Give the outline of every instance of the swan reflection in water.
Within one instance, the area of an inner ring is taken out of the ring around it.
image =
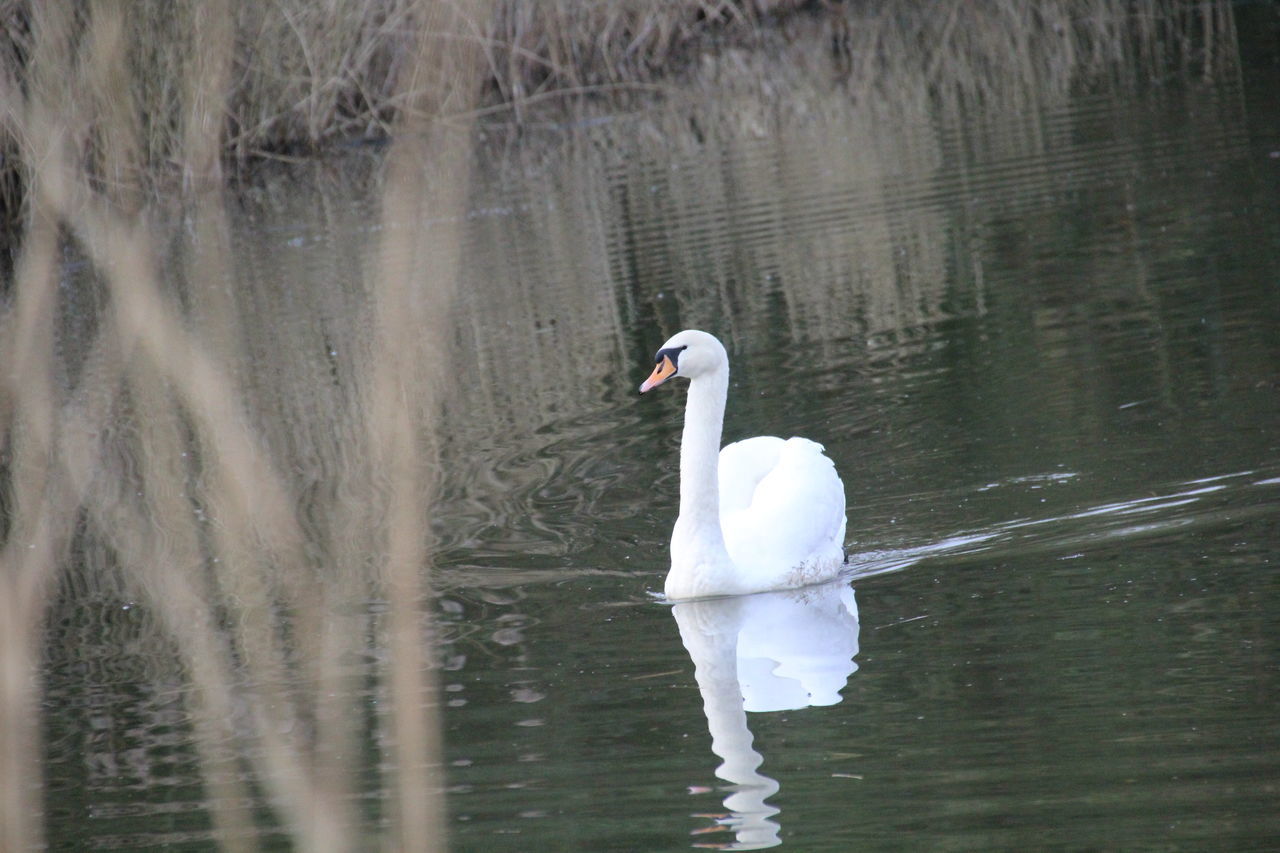
[[[723,760],[715,775],[732,784],[732,791],[723,801],[728,814],[715,816],[716,825],[695,831],[695,835],[719,831],[732,831],[736,840],[714,843],[709,838],[693,846],[729,850],[763,849],[781,844],[779,824],[772,819],[780,811],[766,802],[780,788],[777,781],[759,772],[764,757],[755,749],[745,713],[789,710],[839,703],[840,691],[856,668],[859,627],[854,591],[848,584],[837,583],[794,590],[677,603],[672,609],[684,644],[695,664],[695,676],[703,701],[714,754]]]

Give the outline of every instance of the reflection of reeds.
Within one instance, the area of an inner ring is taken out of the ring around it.
[[[0,847],[16,850],[38,846],[41,832],[38,685],[33,679],[44,612],[64,572],[75,587],[109,586],[111,574],[144,605],[186,669],[189,718],[203,771],[214,836],[229,849],[255,849],[257,832],[246,768],[302,850],[353,850],[373,815],[357,813],[351,780],[367,767],[356,684],[373,678],[384,700],[372,734],[394,796],[385,841],[392,849],[439,849],[443,842],[436,713],[426,650],[425,533],[435,468],[429,441],[447,356],[442,328],[458,267],[455,229],[428,222],[456,222],[466,193],[469,133],[441,118],[470,112],[479,88],[475,41],[459,36],[485,14],[484,4],[416,2],[412,4],[417,36],[403,52],[395,82],[404,117],[385,165],[381,244],[373,250],[352,316],[367,318],[367,337],[345,339],[339,391],[320,397],[314,424],[292,405],[281,415],[268,404],[291,360],[306,360],[305,351],[263,352],[244,333],[255,321],[234,284],[237,275],[217,173],[233,29],[230,5],[195,4],[202,36],[173,85],[185,106],[177,160],[196,191],[181,206],[192,233],[180,265],[163,261],[159,208],[145,203],[143,122],[130,95],[125,47],[125,6],[98,2],[79,12],[61,4],[39,4],[33,13],[24,91],[9,83],[7,125],[23,146],[28,214],[11,300],[0,320],[0,474],[4,545],[0,555],[0,773],[12,781],[0,793]],[[67,238],[88,261],[92,272],[76,275],[59,267]],[[388,654],[372,671],[357,665],[372,631]],[[328,366],[328,352],[315,340],[314,362]],[[291,401],[309,394],[290,374]],[[68,274],[78,286],[69,298],[60,284]],[[387,601],[385,617],[371,612],[370,601]]]
[[[572,169],[539,162],[548,149],[529,147],[510,164],[531,200],[552,199],[558,215],[489,215],[474,226],[482,242],[510,246],[501,258],[479,254],[477,279],[495,283],[467,291],[468,316],[486,318],[466,331],[492,362],[489,374],[468,384],[469,401],[500,431],[515,423],[543,423],[574,394],[595,394],[598,377],[633,370],[624,329],[657,316],[668,335],[684,325],[711,325],[729,341],[769,341],[784,327],[787,340],[837,341],[916,328],[949,316],[947,284],[958,248],[943,238],[955,227],[957,212],[949,207],[971,171],[993,162],[1032,162],[1079,132],[1073,119],[1048,120],[1068,108],[1073,91],[1120,91],[1152,74],[1223,75],[1235,68],[1230,4],[1219,2],[1192,10],[1178,2],[1151,3],[1138,15],[1129,3],[1098,0],[1090,3],[954,3],[942,13],[932,4],[844,4],[839,17],[795,20],[757,51],[723,48],[682,74],[688,94],[668,91],[666,107],[627,117],[609,116],[581,139],[570,132]],[[510,182],[496,181],[476,206],[487,211],[508,208]],[[583,328],[601,330],[598,352],[567,362],[556,354],[586,346]],[[555,287],[525,294],[525,279],[540,280],[542,267],[555,270]],[[530,377],[527,386],[501,381],[515,371]],[[654,141],[636,157],[635,137]],[[990,192],[988,204],[1002,204],[1008,193]]]

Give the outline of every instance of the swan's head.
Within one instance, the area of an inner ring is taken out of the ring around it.
[[[661,384],[674,375],[694,379],[699,376],[726,369],[728,361],[725,349],[718,339],[708,333],[697,330],[686,330],[676,334],[663,344],[656,354],[656,365],[650,375],[640,387],[640,392],[643,393]]]

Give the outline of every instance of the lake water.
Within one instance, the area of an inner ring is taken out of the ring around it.
[[[440,473],[433,580],[449,848],[457,851],[755,849],[1275,849],[1280,833],[1280,141],[1280,76],[1274,55],[1257,55],[1230,74],[1094,86],[1024,104],[879,114],[835,98],[802,119],[708,120],[709,129],[645,114],[546,130],[523,146],[485,148],[467,204],[462,283],[448,312],[451,384],[438,425]],[[52,849],[207,849],[214,834],[189,717],[190,686],[134,595],[88,581],[70,568],[45,637],[47,824]],[[670,606],[659,600],[676,506],[683,388],[636,394],[661,341],[686,326],[713,330],[727,345],[733,369],[725,437],[802,434],[823,443],[843,477],[848,499],[849,582],[795,593]],[[232,218],[233,271],[260,418],[279,410],[298,447],[345,428],[326,419],[323,385],[366,331],[353,281],[379,228],[354,161],[267,177]],[[288,847],[252,761],[245,773],[265,848]],[[373,774],[354,795],[373,832],[386,794]],[[371,720],[379,693],[361,689],[353,702]],[[362,732],[374,765],[387,745]],[[312,482],[333,484],[321,457]]]

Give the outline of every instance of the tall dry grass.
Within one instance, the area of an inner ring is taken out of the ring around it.
[[[113,2],[32,5],[24,34],[22,78],[5,78],[5,128],[21,152],[27,199],[21,249],[0,321],[0,769],[10,782],[0,790],[0,849],[37,849],[43,837],[38,663],[44,614],[78,541],[96,541],[179,657],[216,841],[229,850],[253,850],[259,833],[246,777],[260,780],[277,821],[303,850],[348,850],[368,847],[370,816],[357,810],[352,781],[364,767],[353,680],[371,677],[354,666],[371,631],[389,654],[372,675],[384,698],[375,726],[394,803],[383,817],[380,847],[433,851],[444,847],[438,736],[424,579],[430,544],[428,521],[436,468],[430,437],[448,359],[443,325],[458,275],[458,222],[468,182],[469,125],[483,77],[471,25],[487,15],[484,1],[404,3],[396,37],[407,40],[387,78],[398,110],[382,177],[380,244],[372,250],[362,287],[369,334],[349,355],[345,385],[327,413],[343,429],[342,464],[320,499],[281,446],[289,425],[266,416],[253,398],[257,361],[243,345],[244,308],[227,284],[236,275],[220,164],[244,10],[229,2],[150,7],[157,21],[171,26],[185,14],[194,28],[172,78],[136,74],[141,27],[131,8]],[[162,147],[193,191],[179,201],[155,202],[148,175],[156,156],[156,118],[135,85],[157,86],[178,105]],[[196,247],[176,270],[167,261],[164,221],[177,213],[188,224]],[[79,292],[67,297],[62,255],[71,247],[91,264]],[[80,336],[67,337],[66,322],[86,303],[92,316]],[[369,611],[369,601],[386,601],[385,613]]]
[[[925,82],[932,97],[968,101],[1001,95],[1011,74],[1050,84],[1070,85],[1074,71],[1104,66],[1159,75],[1174,52],[1211,75],[1220,70],[1214,52],[1198,50],[1231,24],[1223,4],[1177,0],[1071,0],[951,2],[904,0],[881,4],[763,0],[497,0],[481,15],[469,4],[459,5],[459,27],[446,38],[463,42],[482,56],[479,107],[505,121],[526,122],[544,110],[669,97],[703,79],[704,62],[722,65],[726,53],[742,49],[784,56],[793,45],[803,47],[802,65],[825,64],[854,100],[864,99],[906,67]],[[94,111],[80,111],[76,156],[88,175],[105,185],[128,186],[142,176],[170,175],[174,165],[204,173],[220,163],[309,153],[359,140],[381,140],[419,94],[401,86],[424,15],[421,0],[270,0],[266,2],[138,0],[117,25],[86,27],[86,20],[102,21],[95,4],[68,4],[64,54],[88,89],[76,99],[96,101]],[[0,123],[0,205],[11,223],[26,192],[20,164],[30,158],[16,110],[41,65],[40,20],[50,13],[34,0],[10,0],[0,6]],[[124,55],[107,79],[84,74],[103,50]],[[128,146],[98,131],[97,124],[134,117]],[[768,79],[745,81],[770,90]]]
[[[95,102],[95,109],[78,111],[76,159],[93,180],[127,187],[147,174],[163,174],[166,165],[207,172],[223,157],[240,161],[260,155],[287,156],[353,140],[382,139],[423,94],[402,84],[411,73],[417,33],[430,32],[430,16],[421,0],[335,0],[325,3],[291,0],[249,3],[226,0],[138,0],[120,20],[108,23],[99,4],[66,4],[57,14],[67,18],[58,50],[68,63],[64,70],[88,88],[75,99]],[[482,54],[482,98],[522,104],[554,90],[597,91],[647,80],[707,30],[745,26],[757,18],[756,5],[711,0],[624,0],[607,3],[573,0],[531,3],[506,0],[490,15],[488,5],[459,4],[456,30],[431,35],[435,48],[455,49],[442,41],[454,41]],[[8,193],[1,199],[11,219],[24,192],[20,163],[29,160],[35,143],[25,140],[19,109],[49,50],[46,3],[10,0],[0,6],[0,94],[5,104],[0,169]],[[85,72],[100,68],[103,51],[123,56],[102,78]]]

